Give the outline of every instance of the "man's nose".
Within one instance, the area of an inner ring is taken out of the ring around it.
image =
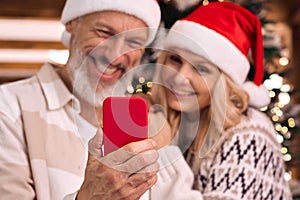
[[[108,59],[111,65],[118,65],[124,63],[126,60],[125,43],[125,42],[124,38],[120,37],[112,37],[114,38],[110,39],[107,45],[106,56]]]

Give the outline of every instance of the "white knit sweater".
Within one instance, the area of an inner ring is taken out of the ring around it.
[[[285,199],[287,200],[292,199],[289,188],[283,177],[285,168],[279,144],[276,139],[276,135],[274,131],[274,127],[268,117],[262,113],[253,109],[248,109],[247,116],[243,118],[240,124],[233,128],[227,131],[221,139],[219,143],[211,153],[212,155],[208,156],[200,161],[199,172],[197,176],[198,188],[203,194],[204,199],[216,199],[220,198],[225,199],[265,199],[274,200]]]
[[[194,187],[191,179],[193,179],[191,171],[186,162],[183,162],[184,158],[174,154],[170,165],[165,165],[164,170],[160,170],[158,183],[153,187],[152,194],[153,199],[180,199],[184,200],[189,199],[211,199],[215,200],[219,199],[252,200],[291,200],[292,198],[288,184],[283,177],[285,168],[280,149],[280,144],[277,142],[274,127],[268,117],[262,113],[253,109],[248,109],[247,116],[243,118],[240,124],[224,133],[218,143],[209,154],[195,162],[199,164],[199,171],[194,176]],[[170,160],[170,153],[161,152],[161,154],[167,154]],[[173,150],[168,152],[176,152]]]

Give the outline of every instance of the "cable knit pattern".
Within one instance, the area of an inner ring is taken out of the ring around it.
[[[284,164],[280,150],[280,146],[277,141],[273,126],[269,119],[263,114],[253,109],[249,109],[246,116],[239,125],[227,131],[223,136],[212,152],[205,158],[201,160],[199,173],[196,177],[198,182],[199,189],[203,194],[204,199],[247,199],[252,200],[256,199],[263,200],[288,200],[292,199],[288,184],[283,180]]]

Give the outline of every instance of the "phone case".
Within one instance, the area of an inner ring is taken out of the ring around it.
[[[103,121],[104,143],[104,155],[116,150],[121,147],[129,143],[137,141],[148,138],[148,112],[147,105],[146,101],[142,98],[138,97],[109,97],[104,100],[103,105]]]

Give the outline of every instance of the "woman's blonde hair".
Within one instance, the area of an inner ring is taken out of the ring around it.
[[[247,109],[249,100],[249,94],[233,82],[227,75],[220,71],[220,75],[211,93],[211,105],[201,110],[198,130],[195,138],[189,149],[189,151],[200,153],[200,156],[204,156],[211,148],[215,144],[217,139],[221,136],[222,132],[238,124],[240,121],[245,110]],[[181,113],[172,109],[168,106],[165,94],[166,94],[165,89],[162,85],[154,83],[161,83],[162,81],[160,70],[163,66],[157,68],[153,80],[153,84],[151,100],[153,104],[158,104],[162,105],[166,114],[167,120],[171,127],[172,134],[173,138],[178,132],[181,120]],[[164,65],[166,60],[167,52],[162,51],[157,61],[157,65]]]

